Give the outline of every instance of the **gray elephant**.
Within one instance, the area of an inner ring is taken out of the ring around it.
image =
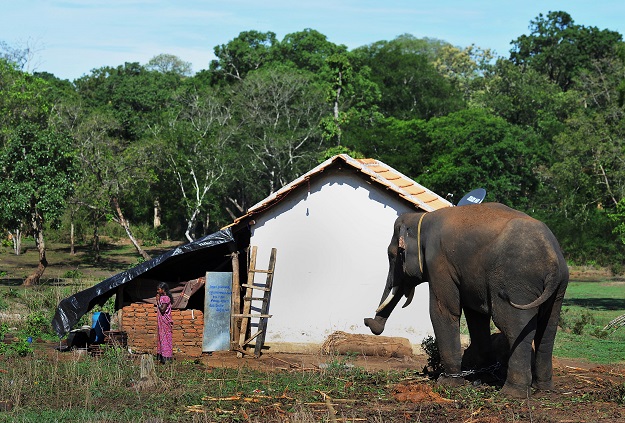
[[[493,359],[490,343],[490,318],[505,336],[509,344],[508,371],[502,394],[517,397],[528,397],[531,387],[547,390],[553,389],[552,372],[552,353],[561,307],[568,281],[568,268],[555,237],[545,224],[523,213],[495,202],[441,209],[427,213],[409,213],[397,217],[388,251],[390,267],[381,302],[374,318],[365,318],[365,323],[375,335],[381,334],[389,316],[404,294],[408,299],[404,307],[411,301],[415,286],[425,281],[429,281],[430,303],[430,315],[445,373],[438,378],[440,383],[451,385],[464,383],[461,374],[462,355],[459,330],[461,312],[465,315],[472,343],[478,350],[485,363]]]

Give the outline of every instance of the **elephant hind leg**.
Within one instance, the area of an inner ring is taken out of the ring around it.
[[[530,393],[530,387],[532,383],[532,345],[536,332],[537,315],[527,312],[517,313],[516,316],[508,322],[505,328],[501,328],[508,340],[510,347],[510,352],[506,380],[501,392],[505,395],[518,398],[527,398]]]
[[[552,375],[553,371],[552,358],[553,350],[560,314],[563,299],[559,297],[554,301],[553,305],[545,304],[543,310],[541,310],[542,315],[537,328],[536,336],[534,341],[535,355],[533,370],[533,378],[532,387],[543,390],[553,390],[554,388]]]

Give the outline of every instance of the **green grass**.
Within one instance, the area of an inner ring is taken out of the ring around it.
[[[562,329],[558,333],[555,344],[554,355],[565,358],[580,358],[600,364],[625,362],[625,326],[610,332],[602,331],[608,322],[625,313],[625,282],[571,282],[568,287],[561,315],[560,325]]]
[[[240,368],[210,368],[198,361],[183,361],[156,367],[158,382],[156,387],[140,390],[140,369],[138,357],[132,357],[121,350],[111,350],[101,357],[62,355],[51,356],[36,350],[34,357],[10,357],[0,365],[0,398],[12,401],[15,408],[11,413],[0,413],[0,422],[9,421],[37,422],[42,421],[74,421],[81,422],[124,421],[196,421],[193,414],[187,413],[187,406],[199,405],[205,407],[202,421],[219,422],[249,421],[230,413],[234,406],[245,408],[245,400],[232,402],[231,397],[258,398],[247,409],[254,408],[257,414],[264,409],[295,410],[303,403],[323,403],[323,391],[335,399],[348,398],[368,398],[384,402],[392,402],[392,393],[388,388],[387,383],[396,383],[411,373],[399,372],[369,373],[360,368],[344,366],[344,362],[337,360],[324,369],[314,372],[261,372],[244,366]]]

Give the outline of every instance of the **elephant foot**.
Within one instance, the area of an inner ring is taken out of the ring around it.
[[[456,387],[463,386],[466,382],[466,380],[462,377],[456,377],[448,376],[444,374],[441,374],[436,381],[439,385],[447,387]]]
[[[364,320],[364,324],[368,327],[369,327],[372,333],[376,335],[380,335],[383,331],[385,327],[385,323],[387,319],[380,316],[376,316],[375,318],[365,318]]]
[[[504,396],[512,398],[525,399],[529,398],[530,392],[529,386],[520,386],[511,384],[506,382],[500,391]]]
[[[553,380],[543,381],[534,380],[532,383],[532,388],[539,390],[548,391],[553,391],[554,387]]]

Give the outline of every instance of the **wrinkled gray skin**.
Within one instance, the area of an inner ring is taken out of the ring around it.
[[[557,241],[546,225],[520,212],[495,202],[447,208],[428,213],[423,217],[419,242],[418,223],[422,213],[408,213],[397,218],[392,239],[388,249],[390,267],[381,305],[393,290],[398,293],[382,310],[378,309],[374,318],[365,318],[365,323],[375,335],[382,333],[387,319],[403,295],[408,296],[416,285],[429,280],[430,302],[430,315],[445,372],[438,381],[448,385],[462,384],[464,379],[448,376],[460,373],[462,356],[459,328],[461,313],[464,312],[472,343],[486,363],[493,359],[490,341],[490,318],[506,337],[510,347],[507,376],[502,392],[508,396],[527,397],[530,393],[530,387],[547,390],[553,389],[552,374],[552,352],[561,307],[568,281],[568,268]],[[419,266],[419,254],[422,260],[423,272]]]

